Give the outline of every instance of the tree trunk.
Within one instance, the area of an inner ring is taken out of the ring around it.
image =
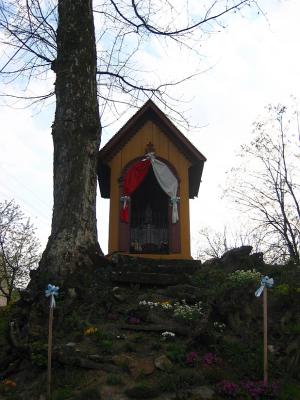
[[[56,95],[56,107],[55,118],[52,130],[54,149],[54,202],[51,234],[40,264],[40,269],[44,272],[48,271],[48,276],[62,276],[92,261],[94,257],[101,254],[97,238],[96,214],[97,156],[100,143],[101,132],[96,83],[96,49],[92,5],[92,0],[58,0],[57,59],[53,68],[56,73],[55,91]]]

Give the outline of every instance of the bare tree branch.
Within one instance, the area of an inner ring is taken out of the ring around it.
[[[255,0],[226,1],[220,0],[207,0],[207,9],[201,5],[199,13],[194,15],[189,15],[188,4],[181,6],[186,8],[186,22],[182,17],[182,10],[172,3],[167,1],[159,2],[152,0],[147,2],[131,0],[97,0],[94,6],[94,14],[96,26],[96,40],[98,44],[98,73],[101,78],[105,75],[111,79],[99,79],[98,97],[104,101],[100,103],[101,115],[106,115],[105,110],[108,104],[116,100],[116,104],[132,106],[138,106],[150,97],[154,97],[164,106],[168,105],[167,101],[169,89],[176,84],[182,84],[200,72],[190,73],[187,77],[180,79],[173,78],[168,82],[155,82],[139,63],[145,44],[156,37],[168,46],[167,39],[177,42],[179,48],[184,47],[192,52],[196,51],[202,34],[213,30],[212,23],[219,24],[222,18],[229,14],[251,5],[258,7]],[[24,91],[38,77],[44,78],[49,70],[56,70],[56,51],[57,5],[55,0],[9,0],[5,3],[1,0],[0,15],[0,29],[4,34],[0,39],[4,45],[6,55],[0,66],[0,74],[6,83],[21,82]],[[176,120],[187,126],[185,117],[177,110],[177,115],[172,112],[176,108],[172,105],[169,110]],[[47,100],[50,96],[41,95],[41,101]],[[27,96],[17,94],[19,101]],[[7,98],[14,99],[11,95]],[[122,100],[119,95],[124,96]],[[135,69],[136,73],[132,74]]]
[[[13,293],[17,288],[23,287],[28,283],[30,270],[36,267],[39,257],[38,250],[40,245],[35,235],[35,231],[29,219],[25,219],[24,215],[14,201],[0,203],[0,293],[6,298],[8,303],[11,301]]]
[[[297,135],[291,131],[296,130],[295,126],[296,121],[291,116],[287,115],[288,109],[279,105],[267,107],[267,119],[255,123],[254,131],[255,137],[251,144],[241,147],[242,165],[233,171],[227,187],[227,193],[241,209],[250,213],[252,221],[258,221],[260,226],[264,226],[267,232],[272,232],[274,242],[280,238],[281,247],[279,251],[284,258],[287,253],[293,262],[300,263],[300,221],[299,207],[300,189],[299,185],[300,177],[300,170],[296,161],[299,156],[299,148],[296,143]]]

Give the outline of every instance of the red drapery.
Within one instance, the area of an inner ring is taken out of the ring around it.
[[[130,196],[138,187],[142,182],[147,174],[149,170],[151,163],[150,159],[146,159],[146,160],[135,163],[127,172],[124,178],[123,192],[123,196]],[[128,205],[128,201],[123,200],[123,206],[121,210],[121,216],[120,214],[121,221],[125,222],[129,221]]]

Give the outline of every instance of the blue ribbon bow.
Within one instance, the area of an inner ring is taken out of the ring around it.
[[[55,301],[55,296],[58,296],[59,287],[51,284],[48,284],[47,289],[45,291],[45,295],[46,297],[50,297],[50,308],[54,308],[56,304]]]
[[[265,288],[270,288],[274,285],[274,281],[273,278],[269,278],[268,276],[264,276],[261,280],[261,286],[256,290],[255,295],[256,297],[260,297],[262,293]]]

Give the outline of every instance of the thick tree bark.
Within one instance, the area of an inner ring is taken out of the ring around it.
[[[51,235],[41,261],[40,267],[42,271],[47,271],[50,276],[60,276],[73,271],[78,266],[82,267],[101,252],[97,239],[96,214],[96,192],[97,178],[96,174],[97,156],[100,143],[101,132],[96,84],[96,51],[92,4],[92,0],[58,0],[57,59],[53,68],[56,73],[56,107],[55,118],[52,131],[54,148],[54,203]]]

